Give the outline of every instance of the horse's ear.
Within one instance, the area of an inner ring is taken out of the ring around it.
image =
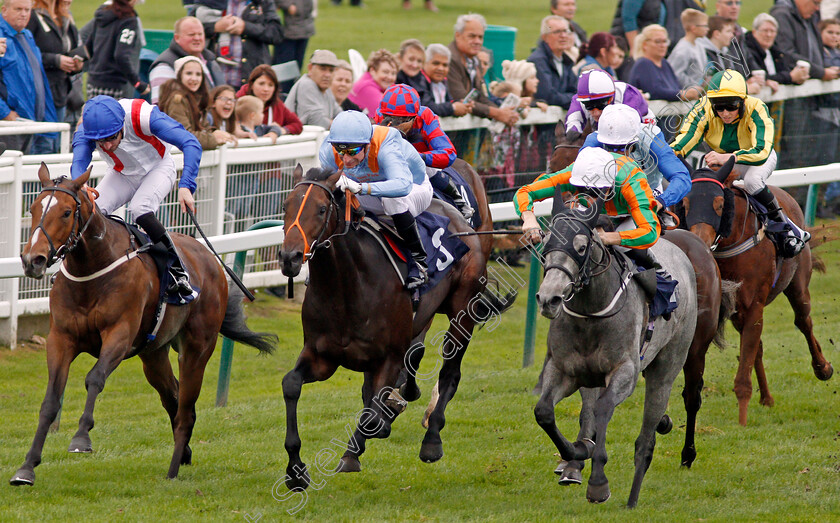
[[[39,179],[41,183],[42,187],[48,187],[53,185],[48,168],[44,162],[42,162],[38,172]]]
[[[91,165],[82,175],[75,179],[70,182],[71,187],[74,191],[78,191],[89,179],[92,169]]]
[[[735,156],[731,156],[728,161],[721,166],[715,175],[716,179],[723,183],[727,180],[735,164]]]
[[[295,168],[293,172],[293,183],[296,184],[300,182],[302,180],[303,176],[303,170],[302,166],[299,162]]]
[[[339,170],[329,176],[325,181],[325,183],[330,190],[334,189],[336,184],[338,180],[343,174],[343,170]]]
[[[588,225],[592,230],[596,226],[601,214],[601,209],[604,204],[604,200],[599,196],[593,200],[591,197],[587,198],[589,201],[589,205],[583,212]]]

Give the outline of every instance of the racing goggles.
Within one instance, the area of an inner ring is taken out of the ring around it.
[[[354,156],[360,153],[364,149],[367,144],[350,144],[334,143],[333,147],[336,153],[341,156],[344,155]]]
[[[95,142],[99,144],[112,142],[120,138],[123,131],[121,128],[117,133],[108,137],[97,140]]]
[[[740,111],[742,101],[738,100],[721,100],[719,101],[713,101],[712,104],[713,109],[715,112],[728,111]]]
[[[607,98],[602,98],[587,100],[581,100],[581,103],[585,109],[590,110],[597,109],[603,111],[612,101],[612,97],[605,97]]]

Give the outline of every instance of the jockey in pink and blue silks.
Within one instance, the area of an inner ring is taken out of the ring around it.
[[[433,190],[426,173],[426,166],[419,154],[394,128],[371,125],[369,118],[358,111],[343,111],[333,120],[328,137],[323,143],[319,152],[321,167],[344,171],[336,185],[337,189],[346,190],[359,195],[364,207],[375,212],[382,211],[391,217],[398,233],[410,251],[419,271],[419,275],[409,278],[405,286],[410,290],[423,285],[427,280],[426,253],[421,240],[415,217],[427,209],[431,202]]]
[[[97,186],[98,197],[96,203],[103,214],[108,215],[125,204],[137,223],[149,236],[153,243],[162,243],[174,261],[170,270],[174,282],[167,291],[185,297],[193,294],[188,275],[169,235],[155,215],[161,203],[171,190],[176,180],[176,166],[169,152],[171,144],[183,151],[183,171],[179,182],[178,199],[182,210],[195,210],[194,194],[202,149],[196,137],[175,120],[141,99],[123,99],[118,101],[110,97],[101,95],[88,100],[83,109],[82,119],[74,135],[71,174],[73,180],[82,175],[90,164],[95,148],[110,169]]]

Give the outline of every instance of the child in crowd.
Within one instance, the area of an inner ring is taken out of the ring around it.
[[[282,129],[274,123],[262,124],[263,118],[263,102],[255,96],[249,95],[244,95],[237,100],[235,110],[237,126],[251,138],[264,137],[271,138],[274,142],[282,133]]]
[[[680,16],[682,25],[685,31],[685,36],[681,38],[667,58],[683,89],[696,85],[703,85],[707,60],[705,51],[697,42],[697,38],[704,38],[709,30],[708,17],[704,12],[694,9],[685,9]]]
[[[227,14],[226,11],[229,0],[195,0],[192,7],[195,11],[195,17],[199,19],[202,24],[214,24]],[[230,48],[231,34],[226,32],[218,34],[218,47],[214,50],[217,55],[217,61],[227,65],[235,65]]]

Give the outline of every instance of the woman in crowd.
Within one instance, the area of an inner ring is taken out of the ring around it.
[[[375,115],[383,94],[387,88],[396,83],[397,72],[399,65],[395,56],[389,51],[385,49],[380,49],[371,53],[367,62],[368,69],[354,85],[349,95],[349,99],[358,105],[367,116],[372,119]]]
[[[651,99],[672,101],[697,99],[703,91],[700,87],[689,87],[685,89],[681,89],[680,83],[673,70],[665,58],[668,49],[669,41],[667,32],[663,26],[653,24],[645,27],[636,37],[634,41],[634,56],[635,62],[628,82],[644,92],[649,93]]]
[[[604,70],[616,80],[616,75],[612,65],[614,58],[616,43],[614,35],[604,32],[598,32],[593,34],[587,43],[583,47],[584,56],[577,66],[578,72],[594,67]],[[623,53],[621,62],[623,62]]]
[[[89,55],[80,42],[78,30],[69,11],[72,0],[36,0],[27,27],[31,32],[40,51],[56,110],[57,121],[61,122],[65,121],[65,114],[72,87],[72,77],[81,71],[84,61]],[[80,98],[71,107],[71,111],[81,110]]]
[[[210,103],[206,115],[207,126],[212,129],[216,129],[227,132],[233,135],[237,138],[255,138],[252,134],[244,131],[236,125],[236,120],[234,112],[235,104],[236,100],[234,87],[224,84],[211,89],[209,96]]]
[[[760,86],[768,85],[774,93],[778,90],[780,84],[802,84],[808,77],[808,71],[803,68],[797,68],[795,58],[781,51],[775,44],[776,37],[778,32],[778,23],[772,15],[765,13],[761,13],[754,18],[752,25],[752,30],[744,35],[744,51],[750,72],[764,71],[763,77],[752,73],[747,83]]]
[[[223,142],[235,142],[236,138],[231,134],[220,129],[211,130],[203,117],[209,101],[209,96],[201,62],[196,56],[188,55],[175,61],[174,66],[177,77],[169,80],[161,86],[159,102],[159,109],[183,125],[186,130],[196,136],[203,150],[211,150],[216,148]]]
[[[282,134],[300,134],[304,127],[296,114],[287,108],[281,99],[279,85],[276,74],[270,66],[262,63],[252,70],[247,83],[241,87],[236,96],[253,95],[263,101],[264,109],[263,124],[274,123],[282,129]]]
[[[425,48],[419,40],[415,39],[410,39],[403,41],[400,45],[400,50],[397,56],[400,70],[397,74],[396,83],[409,85],[419,92],[421,88],[428,88],[425,79],[422,74],[423,67],[425,59]]]
[[[116,98],[133,98],[135,90],[142,95],[150,92],[149,84],[141,81],[139,75],[139,54],[142,46],[139,19],[134,7],[138,0],[114,0],[97,8],[95,13],[91,31],[84,43],[91,55],[88,71],[87,95],[88,99],[98,95],[104,95]]]
[[[331,86],[331,90],[337,103],[341,106],[342,110],[350,110],[361,111],[358,105],[352,102],[348,97],[353,85],[353,71],[351,66],[346,60],[339,60],[334,72]]]

